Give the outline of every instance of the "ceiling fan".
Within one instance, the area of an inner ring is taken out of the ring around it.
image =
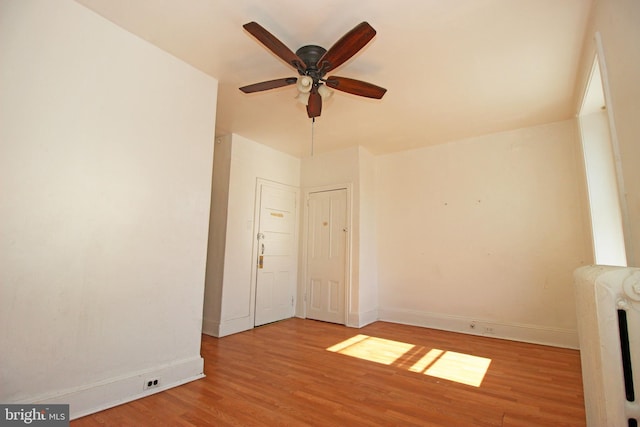
[[[341,38],[328,50],[316,45],[307,45],[300,48],[294,53],[278,39],[256,22],[251,22],[242,26],[267,48],[294,68],[298,73],[300,77],[290,77],[266,81],[239,88],[245,93],[252,93],[295,84],[299,92],[298,99],[306,103],[308,116],[313,119],[321,114],[323,98],[330,96],[331,92],[327,87],[340,91],[360,96],[381,100],[387,89],[363,81],[342,77],[334,76],[324,77],[328,72],[333,70],[347,61],[361,49],[375,36],[376,32],[367,22],[360,23]]]

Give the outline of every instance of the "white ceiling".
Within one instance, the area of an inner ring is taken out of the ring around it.
[[[575,81],[584,34],[592,0],[323,0],[313,2],[286,0],[76,0],[122,27],[160,47],[219,80],[217,135],[235,133],[299,157],[310,155],[311,123],[303,106],[295,101],[296,89],[292,86],[246,95],[238,87],[267,80],[297,76],[296,72],[266,49],[241,27],[246,22],[257,21],[293,51],[306,44],[316,44],[328,48],[360,21],[368,21],[377,31],[377,35],[367,46],[332,74],[366,81],[389,89],[382,100],[373,100],[339,92],[324,104],[321,118],[317,119],[314,131],[316,154],[360,144],[375,154],[414,148],[479,135],[567,119],[576,113]]]

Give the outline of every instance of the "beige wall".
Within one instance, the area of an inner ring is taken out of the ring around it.
[[[586,34],[580,70],[576,86],[577,99],[581,96],[585,88],[591,65],[597,49],[595,39],[598,32],[602,41],[602,56],[599,63],[606,68],[603,76],[607,105],[610,111],[618,146],[625,194],[626,214],[625,233],[626,249],[629,266],[640,267],[640,168],[638,164],[640,160],[640,92],[640,50],[637,45],[640,38],[640,3],[636,0],[599,0],[594,3],[594,7]]]
[[[469,139],[433,147],[380,156],[377,160],[377,237],[380,297],[380,315],[382,319],[482,334],[575,347],[577,343],[572,277],[573,269],[591,262],[585,194],[575,122],[565,121],[547,125]]]
[[[200,339],[217,90],[217,81],[103,19],[71,0],[2,0],[0,6],[0,214],[0,402],[49,402],[70,403],[72,417],[144,395],[143,384],[147,377],[161,378],[160,387],[169,387],[201,376]]]

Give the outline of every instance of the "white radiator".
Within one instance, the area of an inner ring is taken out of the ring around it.
[[[640,268],[635,268],[600,266],[588,266],[577,269],[574,273],[576,293],[577,314],[587,423],[588,427],[637,427],[640,422],[640,406],[638,402],[640,398]]]

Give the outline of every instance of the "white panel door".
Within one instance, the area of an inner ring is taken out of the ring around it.
[[[297,246],[295,229],[296,223],[296,211],[297,189],[282,185],[262,183],[259,187],[260,197],[257,262],[255,316],[254,325],[257,326],[292,317],[294,312],[294,300],[296,281]]]
[[[342,324],[346,324],[345,291],[347,260],[347,189],[341,189],[314,193],[310,193],[308,201],[307,277],[307,318]]]

